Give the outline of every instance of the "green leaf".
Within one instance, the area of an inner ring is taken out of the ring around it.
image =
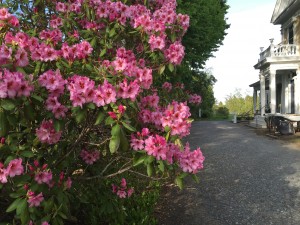
[[[113,37],[116,33],[115,28],[112,28],[109,32],[109,37]]]
[[[171,63],[169,63],[168,66],[169,71],[172,72],[174,71],[174,65]]]
[[[18,205],[16,209],[16,215],[20,215],[20,214],[24,213],[25,209],[26,211],[27,205],[27,200],[25,199],[21,199],[21,200]]]
[[[56,132],[62,131],[64,128],[64,122],[60,120],[55,119],[54,122],[54,128]]]
[[[192,174],[192,176],[193,180],[197,183],[199,183],[199,178],[196,174]]]
[[[79,123],[83,122],[87,115],[87,111],[83,109],[81,109],[77,111],[75,117],[76,122]]]
[[[161,66],[159,69],[159,73],[160,75],[164,72],[165,68],[165,65]]]
[[[20,215],[22,224],[28,224],[28,223],[30,219],[28,209],[28,207],[25,207],[24,211],[20,214],[22,215]]]
[[[159,168],[161,172],[165,172],[164,171],[165,166],[164,168],[164,162],[160,160],[158,163],[159,163],[158,168]]]
[[[94,110],[96,107],[94,103],[89,103],[88,105],[87,103],[87,108]]]
[[[94,125],[99,125],[104,119],[105,118],[105,114],[103,112],[99,112]]]
[[[147,156],[148,155],[144,155],[140,157],[136,159],[136,157],[133,161],[133,166],[137,166],[143,163],[145,160]]]
[[[42,97],[41,97],[37,95],[33,94],[30,96],[40,102],[43,102],[44,101]]]
[[[116,125],[112,127],[111,134],[113,136],[120,136],[120,132],[121,128],[119,124],[116,124]]]
[[[102,49],[100,53],[100,57],[104,56],[106,53],[106,48],[105,48],[103,49]]]
[[[96,44],[97,39],[98,38],[94,37],[91,42],[92,43],[90,43],[93,48],[97,45]]]
[[[34,157],[34,153],[31,151],[23,151],[19,154],[22,156],[27,158],[31,158]]]
[[[52,211],[54,203],[53,198],[52,196],[49,200],[45,201],[44,206],[44,210],[46,213],[50,213]]]
[[[177,178],[176,176],[175,183],[182,191],[183,187],[183,179],[182,178],[178,176]]]
[[[120,138],[120,147],[122,151],[126,151],[128,150],[130,146],[127,138],[125,133],[123,129],[121,129]]]
[[[130,131],[135,132],[136,132],[136,129],[132,126],[129,124],[125,122],[122,122],[123,126]]]
[[[112,154],[116,152],[118,149],[120,145],[120,137],[118,136],[112,136],[110,140],[109,147],[110,151]]]
[[[13,101],[9,99],[3,99],[1,102],[1,106],[6,110],[13,110],[16,106],[14,102],[15,101]]]
[[[7,207],[6,212],[11,212],[15,210],[21,202],[23,200],[21,198],[17,198],[14,202],[12,202],[8,208]]]
[[[148,164],[147,167],[147,174],[150,178],[152,176],[153,172],[153,168],[152,164]]]
[[[105,125],[111,125],[115,123],[115,120],[113,119],[109,116],[110,117],[107,117],[105,121]]]

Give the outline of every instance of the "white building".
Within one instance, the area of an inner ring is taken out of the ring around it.
[[[271,38],[270,41],[270,46],[266,49],[261,48],[260,56],[257,64],[253,65],[255,69],[259,70],[259,81],[249,86],[253,87],[254,107],[254,111],[257,115],[256,120],[260,117],[263,118],[267,113],[276,114],[274,113],[289,114],[300,114],[300,0],[277,0],[271,20],[274,25],[281,25],[281,43],[275,44]]]

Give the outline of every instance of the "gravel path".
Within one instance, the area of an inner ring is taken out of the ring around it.
[[[202,122],[194,122],[189,140],[191,147],[195,148],[199,145],[206,157],[205,168],[199,175],[201,183],[197,184],[188,179],[184,190],[180,191],[176,188],[171,188],[166,193],[158,210],[159,225],[231,225],[239,224],[248,225],[300,225],[300,149],[285,142],[256,134],[253,129],[239,124],[233,124],[229,122]]]

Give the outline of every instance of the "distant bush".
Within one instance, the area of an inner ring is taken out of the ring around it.
[[[221,117],[225,119],[228,118],[229,114],[229,109],[226,107],[219,107],[218,109],[217,107],[216,114],[217,117]]]

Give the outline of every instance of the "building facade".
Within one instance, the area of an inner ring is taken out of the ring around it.
[[[300,0],[277,0],[271,20],[274,25],[281,25],[281,43],[275,44],[271,38],[270,41],[270,46],[266,49],[261,48],[261,50],[258,61],[254,66],[255,69],[259,70],[259,81],[249,86],[253,88],[254,112],[262,117],[267,113],[276,114],[274,113],[289,114],[300,114]]]

